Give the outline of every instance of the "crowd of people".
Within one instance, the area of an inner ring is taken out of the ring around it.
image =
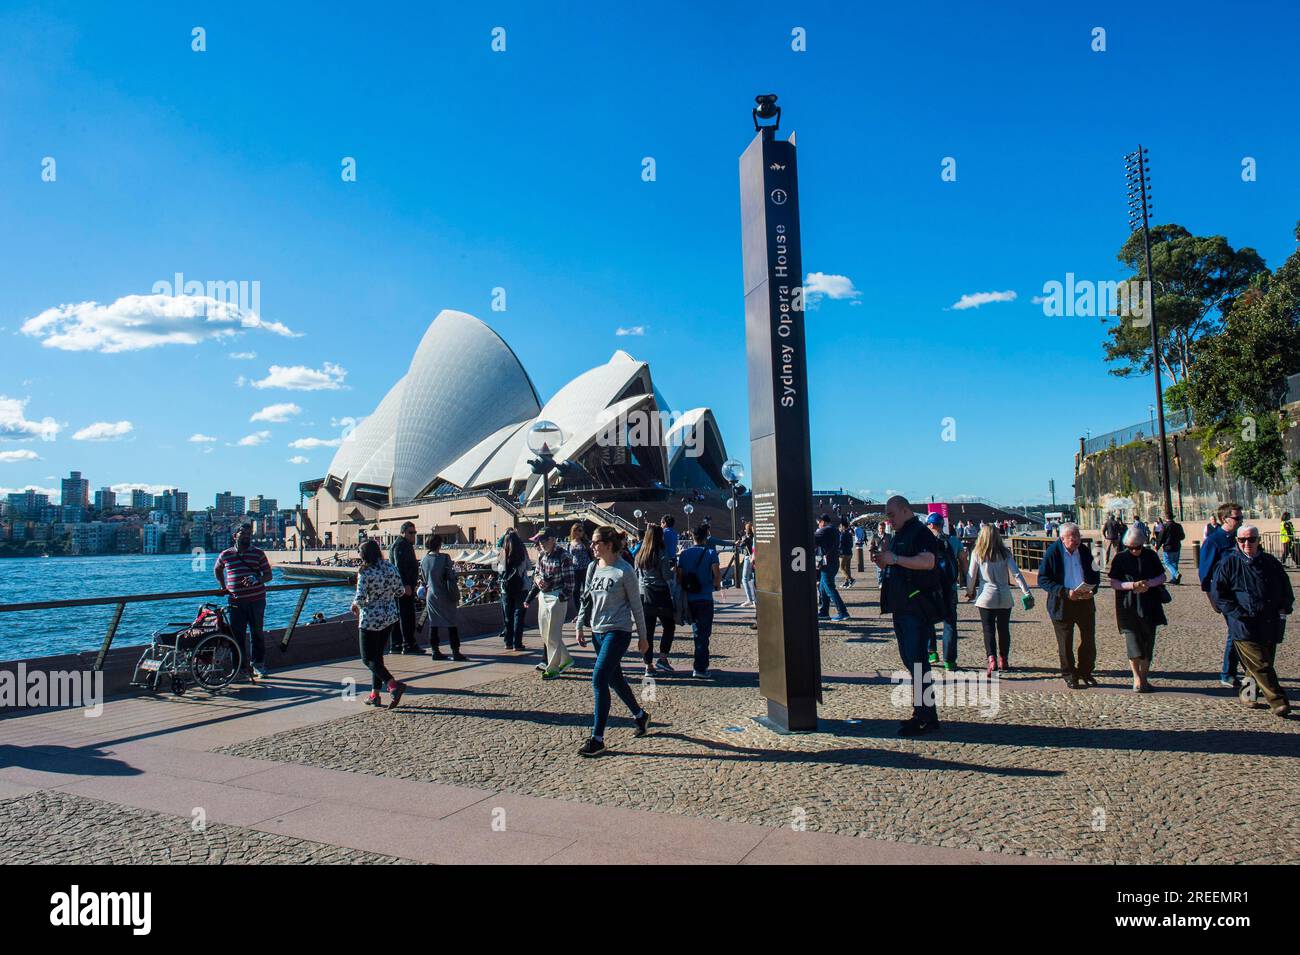
[[[627,707],[639,737],[651,719],[629,686],[620,662],[634,639],[646,678],[676,673],[669,657],[679,627],[690,626],[693,642],[692,679],[710,680],[714,595],[724,584],[716,543],[706,523],[693,527],[689,546],[681,547],[673,516],[664,516],[633,543],[616,527],[574,524],[563,541],[547,526],[531,538],[537,559],[513,527],[500,538],[495,567],[506,649],[524,652],[525,613],[536,605],[542,659],[536,666],[542,680],[554,679],[577,664],[563,637],[564,622],[575,617],[578,644],[594,646],[592,730],[578,752],[585,757],[601,754],[613,695]],[[916,688],[912,711],[898,731],[906,737],[941,729],[932,696],[925,693],[935,667],[957,670],[957,606],[962,595],[979,611],[987,676],[1011,670],[1010,618],[1015,605],[1032,610],[1034,595],[1004,538],[1010,522],[947,522],[941,514],[918,515],[904,496],[894,496],[875,527],[822,513],[814,533],[819,616],[842,622],[850,617],[838,588],[855,586],[853,556],[861,573],[866,554],[877,569],[881,614],[890,616],[900,657]],[[1097,686],[1096,599],[1105,573],[1136,693],[1154,692],[1150,670],[1171,587],[1180,584],[1181,525],[1168,514],[1126,525],[1112,513],[1102,526],[1103,554],[1094,556],[1075,522],[1063,521],[1043,554],[1036,579],[1056,638],[1060,676],[1071,691]],[[1262,550],[1260,529],[1244,522],[1240,506],[1228,502],[1207,525],[1199,554],[1200,587],[1226,627],[1220,682],[1238,692],[1243,703],[1285,717],[1291,708],[1273,666],[1295,598],[1282,561]],[[385,666],[384,653],[422,653],[418,635],[427,628],[431,657],[463,661],[457,615],[462,599],[460,574],[436,535],[428,535],[425,555],[416,554],[416,527],[407,521],[386,558],[376,540],[361,543],[353,611],[358,620],[360,656],[372,675],[369,705],[397,707],[406,688]],[[231,604],[230,621],[253,675],[265,676],[264,609],[270,566],[245,525],[216,563],[215,573]],[[744,588],[743,607],[753,607],[756,554],[754,528],[748,522],[732,546],[731,583]],[[1297,560],[1289,513],[1282,522],[1283,559]]]

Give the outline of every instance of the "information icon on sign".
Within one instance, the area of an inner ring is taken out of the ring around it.
[[[770,195],[771,200],[774,204],[779,205],[784,204],[787,200],[788,196],[785,190],[778,188],[772,191]]]

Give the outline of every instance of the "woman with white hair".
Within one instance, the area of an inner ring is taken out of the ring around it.
[[[1153,653],[1157,627],[1167,623],[1162,604],[1165,600],[1165,572],[1155,552],[1145,546],[1148,540],[1146,531],[1135,524],[1123,537],[1124,549],[1114,557],[1109,572],[1109,582],[1116,595],[1116,616],[1118,629],[1126,641],[1126,652],[1132,672],[1134,693],[1150,693],[1153,688],[1147,677]]]

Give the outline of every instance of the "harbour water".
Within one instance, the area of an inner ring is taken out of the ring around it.
[[[6,604],[95,597],[214,589],[213,556],[196,559],[187,554],[0,559],[0,604]],[[99,649],[116,607],[108,605],[52,610],[0,613],[0,661]],[[153,630],[172,621],[191,621],[204,600],[225,604],[225,598],[215,597],[127,604],[114,641],[114,647],[147,643]],[[330,587],[311,591],[302,615],[304,621],[317,611],[330,615],[347,612],[354,591],[349,587]],[[287,626],[299,595],[296,591],[269,593],[266,620],[267,628]],[[275,568],[275,583],[293,582]]]

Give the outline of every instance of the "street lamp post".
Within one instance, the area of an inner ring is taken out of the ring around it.
[[[553,422],[543,420],[537,422],[530,427],[526,439],[527,447],[537,456],[528,462],[534,474],[539,475],[542,481],[543,501],[543,527],[549,527],[549,473],[557,467],[554,457],[556,449],[562,446],[564,439],[563,431]]]
[[[689,538],[691,528],[690,521],[690,517],[694,510],[693,504],[688,503],[682,508],[687,518],[687,533]]]
[[[745,474],[743,466],[740,462],[734,459],[728,459],[722,466],[722,475],[728,482],[730,486],[730,496],[728,500],[728,507],[731,513],[731,537],[733,544],[731,567],[732,581],[734,586],[739,587],[739,544],[737,534],[737,512],[738,508],[737,491],[738,484]]]
[[[1148,150],[1139,144],[1138,149],[1125,157],[1130,226],[1133,231],[1142,229],[1146,272],[1146,286],[1141,290],[1145,309],[1150,326],[1155,395],[1155,406],[1157,411],[1164,513],[1171,516],[1173,512],[1169,464],[1162,388],[1157,315],[1154,304],[1154,278],[1152,266],[1149,220],[1151,209],[1149,198],[1150,178]]]

